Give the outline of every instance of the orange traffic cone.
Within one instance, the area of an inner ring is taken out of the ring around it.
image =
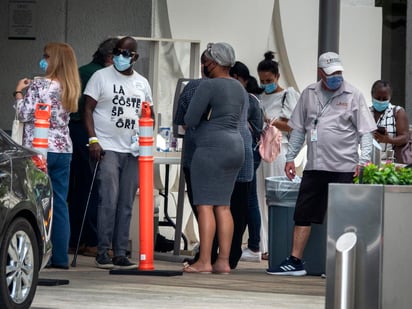
[[[139,194],[139,212],[140,216],[139,225],[140,244],[139,265],[139,270],[150,270],[154,269],[153,263],[154,247],[154,223],[153,216],[154,212],[153,201],[153,190],[154,184],[153,167],[154,163],[153,150],[154,139],[153,134],[153,125],[154,121],[151,117],[150,105],[146,102],[143,102],[142,115],[139,121]]]
[[[151,117],[150,104],[147,102],[143,102],[142,109],[142,115],[139,121],[139,232],[140,238],[139,266],[135,269],[112,269],[109,274],[134,275],[142,275],[171,276],[182,275],[182,271],[154,270],[154,266],[153,262],[154,256],[154,209],[153,202],[154,184],[153,167],[154,163],[153,148],[154,141],[153,132],[153,120]]]
[[[47,159],[48,145],[48,133],[50,125],[50,120],[51,108],[50,104],[38,102],[35,106],[35,111],[34,118],[35,116],[34,127],[35,125],[34,132],[34,137],[32,143],[32,148],[39,152]]]

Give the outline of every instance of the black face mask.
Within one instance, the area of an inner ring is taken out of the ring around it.
[[[207,66],[204,65],[203,68],[203,72],[204,76],[208,77],[209,79],[210,75],[210,71],[209,71]]]

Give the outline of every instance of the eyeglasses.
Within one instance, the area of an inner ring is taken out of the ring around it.
[[[113,50],[113,55],[117,56],[122,55],[124,57],[131,57],[137,54],[136,52],[131,51],[127,49],[123,49],[115,48]]]

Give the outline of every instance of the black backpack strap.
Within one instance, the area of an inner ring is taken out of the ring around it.
[[[284,104],[286,99],[287,93],[289,91],[286,90],[282,98],[282,110],[284,108]]]

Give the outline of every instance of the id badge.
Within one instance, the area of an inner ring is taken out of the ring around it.
[[[318,129],[315,128],[311,129],[311,140],[312,142],[316,142],[317,140],[317,130]]]

